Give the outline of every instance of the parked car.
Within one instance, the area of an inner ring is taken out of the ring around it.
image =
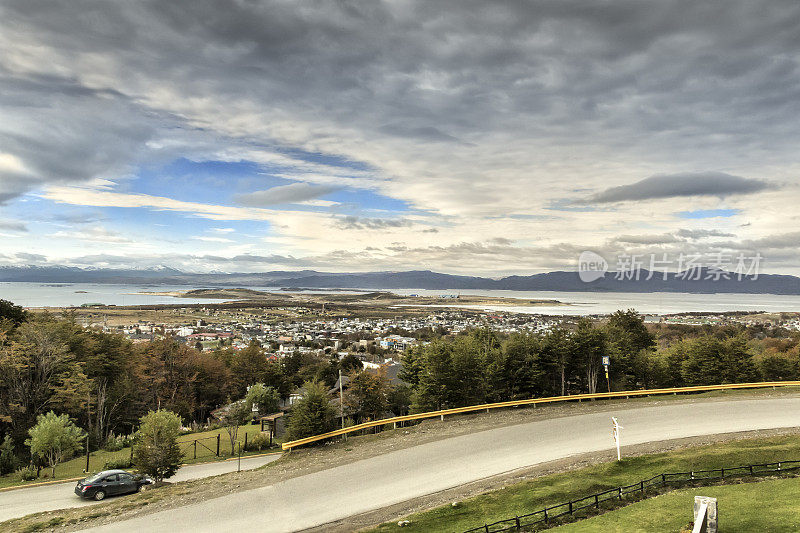
[[[122,470],[107,470],[92,475],[77,483],[75,493],[82,498],[93,499],[98,501],[102,500],[107,496],[119,495],[138,492],[142,486],[154,483],[148,476],[138,476]]]

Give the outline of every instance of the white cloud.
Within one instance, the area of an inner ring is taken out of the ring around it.
[[[487,4],[467,1],[341,4],[256,3],[186,4],[172,2],[94,6],[92,16],[57,1],[35,10],[29,2],[6,2],[0,21],[0,203],[19,208],[28,191],[59,204],[171,211],[214,221],[266,221],[271,233],[255,236],[276,256],[308,259],[308,264],[345,265],[349,255],[353,266],[422,265],[440,269],[535,270],[567,264],[566,246],[688,247],[709,250],[725,235],[756,243],[796,226],[798,103],[794,89],[800,83],[791,28],[800,8],[793,3],[733,1],[725,11],[667,0],[654,12],[651,5],[612,0],[603,15],[587,4],[563,2]],[[197,161],[256,162],[266,174],[297,183],[246,193],[256,187],[229,188],[242,204],[205,203],[174,197],[124,192],[143,166],[153,167],[179,158]],[[362,190],[388,197],[404,207],[374,214],[366,204],[353,209],[320,197],[337,189]],[[675,213],[701,209],[737,209],[734,219],[682,221]],[[51,243],[63,258],[81,252],[65,243]],[[468,254],[483,258],[487,248],[499,254],[496,262],[468,261]],[[27,242],[47,252],[44,235],[35,233]],[[577,210],[574,202],[588,198],[604,203]],[[385,250],[393,241],[408,251],[402,256]],[[206,239],[231,236],[221,228],[209,230]],[[0,243],[7,256],[19,245]],[[514,242],[500,250],[497,237]],[[670,242],[676,235],[692,242]],[[763,184],[781,184],[779,192]]]

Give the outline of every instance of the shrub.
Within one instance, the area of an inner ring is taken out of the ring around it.
[[[261,450],[264,448],[268,448],[270,443],[269,435],[266,433],[257,433],[248,443],[248,449],[252,450],[253,449]]]
[[[106,451],[113,452],[121,450],[126,447],[129,443],[129,439],[123,435],[116,436],[112,434],[107,440],[103,448]]]
[[[104,470],[126,469],[130,467],[130,463],[129,459],[125,458],[118,459],[113,459],[106,462],[103,467],[103,471]]]
[[[31,481],[37,479],[37,469],[31,465],[21,469],[17,472],[19,477],[21,481]]]

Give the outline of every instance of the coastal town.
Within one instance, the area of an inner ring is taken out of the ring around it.
[[[264,349],[268,359],[275,360],[296,353],[344,357],[352,353],[367,367],[400,363],[400,357],[406,349],[443,335],[457,335],[476,328],[488,328],[499,333],[543,333],[559,325],[569,327],[577,322],[578,316],[555,316],[510,312],[445,309],[420,315],[400,315],[392,317],[340,316],[335,313],[310,309],[304,306],[281,308],[282,316],[251,309],[243,302],[241,308],[223,306],[175,307],[159,310],[162,320],[137,318],[134,313],[129,320],[109,319],[109,308],[98,308],[81,315],[80,322],[85,327],[109,333],[122,334],[136,344],[167,338],[202,351],[227,348],[237,351],[256,343]],[[734,325],[747,327],[780,328],[800,332],[800,317],[795,313],[768,314],[764,313],[682,313],[669,315],[643,315],[644,322],[650,324],[698,326]],[[605,315],[590,315],[591,319],[602,321]]]

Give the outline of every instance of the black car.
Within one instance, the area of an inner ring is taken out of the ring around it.
[[[98,501],[102,500],[107,496],[118,495],[138,492],[142,486],[152,483],[152,480],[147,477],[141,476],[136,476],[123,470],[107,470],[91,475],[78,483],[75,489],[75,493],[82,498],[93,499]]]

